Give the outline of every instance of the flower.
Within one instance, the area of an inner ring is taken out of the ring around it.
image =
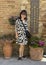
[[[32,36],[29,40],[29,45],[36,48],[37,47],[44,47],[45,42],[44,41],[43,39],[36,36]]]
[[[39,41],[39,46],[44,46],[44,41]]]

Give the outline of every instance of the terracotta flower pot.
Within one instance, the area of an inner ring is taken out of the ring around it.
[[[30,58],[33,60],[41,60],[43,57],[43,48],[34,48],[30,46]]]
[[[8,41],[6,41],[3,47],[3,51],[5,59],[6,58],[10,58],[12,55],[12,47],[10,42]]]

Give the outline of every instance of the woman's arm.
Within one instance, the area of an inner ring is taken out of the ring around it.
[[[17,31],[15,32],[16,38],[18,38],[18,34]]]
[[[17,39],[18,37],[18,23],[16,19],[15,26],[15,33]]]

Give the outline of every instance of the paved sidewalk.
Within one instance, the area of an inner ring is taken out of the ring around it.
[[[26,58],[22,60],[17,60],[17,58],[6,59],[0,58],[0,65],[46,65],[46,58],[42,58],[44,59],[41,61],[33,61],[29,59]],[[45,62],[42,61],[45,60]]]

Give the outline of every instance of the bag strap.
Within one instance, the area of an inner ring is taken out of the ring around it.
[[[25,30],[26,30],[26,28],[23,22],[22,23]]]

